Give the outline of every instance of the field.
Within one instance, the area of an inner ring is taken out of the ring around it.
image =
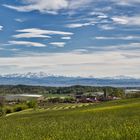
[[[136,99],[132,99],[113,101],[103,103],[89,104],[57,104],[46,107],[46,109],[42,109],[34,111],[34,110],[25,111],[17,113],[1,118],[0,119],[0,140],[139,140],[140,138],[140,98]]]

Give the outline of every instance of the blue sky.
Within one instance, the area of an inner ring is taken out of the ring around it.
[[[41,72],[42,71],[51,74],[74,76],[88,76],[101,77],[123,75],[135,77],[140,77],[140,9],[139,11],[140,4],[140,0],[76,0],[22,0],[1,0],[0,7],[0,73],[4,74],[9,73]]]

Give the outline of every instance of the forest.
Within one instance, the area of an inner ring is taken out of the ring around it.
[[[107,95],[120,97],[124,96],[124,90],[123,88],[107,87],[100,87],[86,86],[82,86],[78,85],[67,87],[53,87],[37,86],[21,85],[1,85],[0,88],[0,93],[1,95],[10,94],[40,94],[44,95],[47,94],[81,94],[88,93],[99,92],[103,92],[105,91],[109,94]]]

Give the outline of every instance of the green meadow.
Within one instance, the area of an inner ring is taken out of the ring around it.
[[[5,117],[0,117],[0,140],[139,140],[140,138],[140,98],[135,99],[129,99],[113,101],[100,103],[90,104],[58,104],[50,105],[44,109],[30,110],[20,112],[11,114]]]

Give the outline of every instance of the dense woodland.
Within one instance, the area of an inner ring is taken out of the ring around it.
[[[6,85],[4,86],[0,86],[0,93],[1,95],[10,94],[23,94],[27,93],[32,94],[45,94],[43,95],[48,94],[82,94],[86,93],[101,92],[108,91],[106,92],[110,95],[118,96],[122,96],[124,95],[124,91],[123,88],[106,87],[100,87],[84,86],[79,86],[79,85],[68,87],[52,87],[38,86],[34,86],[20,85],[16,85],[14,86],[10,85]]]

